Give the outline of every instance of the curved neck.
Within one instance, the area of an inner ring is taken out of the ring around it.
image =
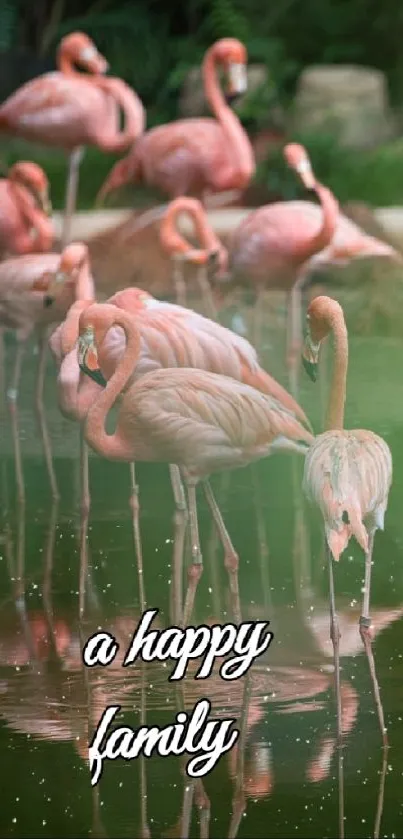
[[[100,386],[91,380],[88,376],[81,372],[78,364],[76,347],[66,354],[61,364],[57,382],[59,407],[64,414],[77,420],[84,421],[91,406],[101,390]]]
[[[176,201],[170,205],[166,214],[161,223],[160,232],[161,243],[165,249],[171,253],[181,253],[185,254],[191,251],[194,259],[198,256],[207,256],[208,252],[221,249],[221,244],[209,224],[206,214],[201,205],[191,199],[184,198]],[[192,246],[182,235],[178,229],[178,219],[182,213],[188,213],[196,230],[197,237],[203,249],[195,250]]]
[[[241,165],[247,175],[251,177],[255,170],[255,164],[253,152],[249,139],[238,118],[226,102],[217,79],[215,54],[213,50],[209,50],[204,57],[202,69],[205,96],[216,118],[220,123],[231,149],[231,155],[234,165]]]
[[[123,112],[125,121],[124,130],[106,134],[104,125],[100,126],[100,133],[97,139],[97,143],[103,151],[118,153],[126,151],[131,144],[144,132],[145,124],[145,111],[141,100],[131,88],[120,79],[100,75],[91,77],[91,83],[95,85],[106,94],[112,97]]]
[[[48,217],[36,204],[36,198],[26,187],[11,180],[10,185],[12,189],[14,197],[20,212],[28,226],[33,228],[36,232],[37,236],[36,240],[32,243],[32,249],[43,252],[49,251],[52,245],[54,236],[52,222]]]
[[[119,424],[113,435],[108,435],[105,429],[105,422],[110,409],[124,389],[137,363],[141,348],[140,335],[132,319],[122,310],[116,309],[115,316],[109,327],[120,326],[124,330],[126,339],[126,349],[112,376],[94,404],[88,412],[85,430],[85,434],[87,441],[92,448],[102,455],[115,459],[132,461],[132,446],[120,435]]]
[[[318,182],[315,184],[314,191],[319,199],[322,210],[322,224],[319,230],[308,242],[304,242],[299,252],[299,256],[302,262],[305,262],[328,246],[334,237],[339,217],[339,206],[338,202],[330,190]]]
[[[343,314],[342,312],[336,312],[330,318],[330,325],[334,338],[334,359],[332,379],[325,426],[325,430],[342,430],[344,426],[344,414],[346,394],[346,386],[348,363],[348,339],[347,330]]]

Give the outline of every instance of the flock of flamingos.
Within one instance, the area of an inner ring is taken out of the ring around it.
[[[155,461],[169,464],[175,509],[173,567],[174,623],[188,625],[203,565],[198,528],[196,488],[201,483],[222,544],[236,623],[242,620],[238,584],[238,557],[209,482],[211,473],[241,467],[277,451],[302,454],[305,458],[304,491],[321,510],[326,537],[330,586],[331,634],[334,649],[338,734],[341,738],[339,631],[334,598],[333,567],[354,535],[365,555],[365,584],[359,628],[368,659],[383,742],[388,743],[371,644],[370,587],[374,531],[383,527],[392,475],[391,452],[383,439],[368,430],[344,430],[344,410],[348,357],[348,338],[342,307],[330,297],[318,296],[308,305],[305,340],[301,334],[301,294],[306,280],[318,266],[347,263],[359,257],[382,256],[400,263],[402,257],[388,244],[366,234],[340,212],[336,197],[316,179],[305,148],[293,142],[284,147],[285,160],[303,184],[319,201],[281,201],[253,210],[234,232],[227,250],[211,228],[206,210],[247,187],[256,170],[251,144],[231,106],[232,100],[247,89],[246,49],[235,39],[222,39],[209,48],[202,64],[205,94],[214,117],[182,120],[145,131],[145,111],[138,97],[123,81],[105,75],[108,64],[85,33],[74,33],[63,38],[58,50],[58,70],[28,82],[0,106],[0,132],[67,151],[69,166],[61,253],[52,252],[54,241],[47,175],[34,162],[17,162],[0,183],[0,242],[5,257],[0,266],[0,328],[14,331],[17,346],[12,377],[5,387],[13,431],[18,499],[24,501],[24,481],[17,420],[18,393],[24,350],[33,331],[38,335],[39,347],[36,405],[43,412],[42,396],[48,344],[56,362],[59,405],[63,415],[81,424],[82,507],[88,516],[90,502],[87,445],[102,457],[129,463],[133,493],[133,517],[141,599],[144,605],[138,496],[134,462]],[[139,226],[157,222],[162,246],[171,260],[176,303],[160,301],[138,287],[125,289],[98,303],[86,244],[70,241],[71,220],[75,210],[80,161],[87,145],[128,155],[117,163],[101,189],[100,198],[128,182],[157,186],[171,202],[139,217]],[[282,288],[288,295],[287,360],[290,377],[290,393],[262,368],[253,344],[216,320],[215,288],[224,289],[228,283],[250,285],[256,293],[254,341],[258,347],[262,328],[260,296],[267,288]],[[334,343],[334,366],[324,433],[315,435],[297,399],[297,373],[301,351],[305,369],[315,381],[320,345],[332,333]],[[183,268],[185,261],[199,265],[200,287],[208,317],[187,308]],[[187,243],[178,227],[178,217],[187,212],[194,221],[199,247]],[[45,422],[42,423],[44,451],[53,496],[59,494]],[[188,527],[191,547],[186,596],[182,597],[183,557]],[[113,405],[117,405],[116,431],[108,435],[104,424]],[[218,81],[219,67],[228,81],[225,95]],[[80,574],[80,610],[85,559],[83,547]],[[120,129],[120,109],[124,115],[124,127]]]

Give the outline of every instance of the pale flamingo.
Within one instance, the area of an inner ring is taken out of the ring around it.
[[[206,52],[202,67],[205,95],[215,118],[195,118],[183,119],[151,129],[139,138],[127,156],[115,164],[100,191],[98,199],[103,200],[110,191],[118,188],[129,182],[134,183],[145,182],[148,186],[156,187],[171,198],[187,195],[196,195],[205,200],[209,193],[221,193],[234,190],[238,192],[246,188],[255,172],[255,163],[251,143],[238,118],[226,102],[217,79],[217,69],[222,66],[228,78],[227,98],[232,99],[247,90],[246,64],[247,60],[246,47],[236,39],[223,38],[212,45]],[[160,208],[157,213],[146,214],[153,218],[162,212]]]
[[[88,412],[85,427],[85,436],[88,443],[99,454],[113,460],[166,462],[182,469],[188,492],[192,554],[183,620],[187,623],[191,614],[196,590],[202,569],[202,558],[199,541],[196,502],[196,485],[202,478],[207,499],[223,545],[236,619],[240,621],[240,611],[237,568],[238,559],[207,479],[211,472],[242,466],[268,455],[277,449],[304,452],[313,439],[311,433],[277,400],[229,377],[201,370],[184,368],[155,370],[141,377],[122,396],[115,433],[109,436],[104,429],[105,417],[128,382],[141,357],[141,334],[133,317],[116,307],[100,304],[87,308],[80,316],[80,366],[90,372],[100,373],[97,352],[112,325],[122,327],[126,337],[126,350],[105,388]]]
[[[53,243],[54,233],[51,218],[51,205],[49,199],[49,185],[47,177],[42,168],[32,161],[20,161],[11,166],[6,177],[0,180],[0,250],[4,256],[22,255],[28,253],[49,251]]]
[[[306,338],[303,353],[304,365],[311,378],[315,380],[320,344],[329,333],[333,333],[335,345],[335,362],[327,415],[325,432],[316,437],[306,457],[304,475],[304,491],[319,508],[324,520],[329,571],[331,632],[334,653],[337,702],[338,736],[341,737],[341,713],[339,657],[339,629],[335,606],[332,558],[338,561],[353,535],[365,553],[365,578],[362,611],[359,626],[367,657],[384,745],[388,743],[372,648],[371,618],[369,612],[372,556],[375,530],[384,528],[384,520],[392,478],[392,456],[389,448],[382,438],[368,430],[344,430],[344,413],[348,359],[348,337],[342,307],[330,297],[321,296],[314,299],[308,308]]]
[[[108,302],[132,314],[141,333],[142,354],[127,386],[150,370],[171,366],[195,367],[221,373],[245,382],[277,399],[305,424],[309,426],[305,413],[289,393],[260,366],[255,350],[249,342],[222,326],[191,310],[159,301],[140,289],[130,288],[114,294]],[[65,415],[82,422],[96,394],[99,383],[112,376],[125,350],[124,334],[120,328],[110,330],[99,352],[99,360],[102,377],[98,374],[92,388],[82,379],[75,350],[78,334],[80,313],[91,304],[88,297],[72,306],[64,323],[56,330],[51,339],[52,350],[62,361],[58,377],[59,405]],[[174,522],[176,550],[180,553],[186,525],[186,505],[179,473],[176,466],[170,466],[170,473],[176,507]],[[142,554],[139,524],[139,498],[133,463],[131,465],[131,500],[134,536],[140,576],[140,599],[145,600],[142,580]],[[83,512],[89,515],[88,457],[85,452],[83,463]],[[83,565],[80,572],[80,610],[83,611],[83,583],[85,570]],[[60,292],[54,285],[53,290],[48,287],[48,300]],[[180,585],[178,581],[175,603],[181,601]],[[173,566],[178,567],[179,559]]]
[[[144,109],[137,95],[121,79],[103,77],[108,68],[106,60],[97,50],[92,40],[85,33],[75,32],[64,37],[60,43],[57,55],[58,71],[46,74],[26,83],[6,100],[0,107],[0,131],[31,141],[61,148],[67,151],[70,156],[62,246],[66,245],[70,235],[71,218],[75,208],[79,167],[85,146],[93,145],[106,152],[123,153],[144,129]],[[119,131],[119,106],[123,109],[126,120],[125,130]],[[73,69],[76,64],[87,70],[90,75],[85,76]]]
[[[76,298],[88,294],[88,279],[85,273],[85,261],[87,257],[86,245],[70,244],[61,255],[53,253],[25,255],[6,260],[0,264],[0,326],[2,330],[11,329],[16,333],[17,349],[11,383],[7,392],[13,428],[18,497],[22,501],[25,495],[16,411],[18,392],[24,352],[28,339],[35,330],[38,335],[39,347],[38,368],[35,395],[35,404],[41,430],[47,468],[53,496],[58,497],[57,484],[53,466],[50,442],[46,425],[43,401],[43,388],[45,372],[47,341],[47,328],[50,324],[63,319],[67,311]],[[49,275],[57,274],[59,268],[63,266],[68,273],[68,282],[64,273],[62,275],[62,286],[55,305],[51,307],[46,306],[46,292],[49,282]]]
[[[302,145],[291,143],[284,147],[284,156],[288,164],[299,176],[305,188],[314,191],[320,202],[320,208],[310,202],[292,201],[277,202],[261,207],[250,213],[233,233],[229,257],[229,271],[234,282],[243,282],[255,286],[257,293],[255,312],[255,344],[259,347],[261,335],[262,293],[266,287],[282,288],[289,294],[287,337],[287,363],[290,370],[291,380],[294,384],[297,355],[300,348],[301,290],[308,273],[310,259],[330,243],[335,233],[339,214],[339,205],[332,193],[315,179],[307,152]],[[305,208],[313,206],[317,212],[317,218],[310,224]]]
[[[222,244],[210,225],[202,204],[198,199],[182,196],[170,202],[167,211],[161,222],[160,229],[160,239],[162,247],[171,257],[173,264],[173,278],[176,294],[176,302],[182,306],[186,306],[187,302],[186,287],[184,277],[184,263],[188,262],[197,265],[197,280],[205,305],[208,316],[217,319],[217,313],[207,272],[218,268],[221,272],[226,270],[228,259],[227,251]],[[189,216],[196,230],[200,248],[193,248],[180,233],[177,228],[178,218],[185,214]]]

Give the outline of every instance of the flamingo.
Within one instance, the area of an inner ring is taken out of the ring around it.
[[[383,439],[369,430],[344,430],[344,413],[348,359],[348,335],[342,308],[334,299],[320,295],[312,301],[307,312],[307,329],[302,361],[310,377],[315,381],[320,345],[329,333],[333,333],[335,345],[335,361],[327,415],[325,432],[316,437],[306,456],[303,483],[305,493],[320,509],[324,522],[329,571],[330,605],[330,630],[334,653],[338,732],[339,742],[341,737],[341,711],[339,657],[339,629],[335,605],[332,559],[338,562],[353,535],[365,553],[365,577],[362,613],[359,622],[360,634],[365,647],[384,746],[388,745],[387,734],[372,648],[371,618],[369,612],[372,557],[375,531],[384,528],[384,520],[392,478],[392,457],[389,447]]]
[[[209,473],[248,464],[278,449],[303,452],[312,441],[312,435],[291,412],[275,399],[244,383],[220,374],[198,369],[180,368],[156,369],[140,377],[122,396],[115,434],[108,436],[105,431],[104,423],[109,410],[128,383],[133,371],[141,360],[141,331],[136,325],[135,319],[124,311],[106,304],[87,307],[80,317],[79,359],[81,368],[98,376],[102,375],[97,354],[111,326],[120,326],[126,335],[126,349],[104,389],[87,413],[84,432],[88,444],[99,454],[113,460],[167,462],[181,468],[187,486],[192,554],[183,619],[185,626],[191,614],[197,585],[202,571],[202,558],[199,541],[196,502],[196,484],[203,479],[207,500],[223,545],[229,578],[235,617],[240,622],[240,611],[237,570],[238,558],[207,479]]]
[[[62,248],[69,241],[71,220],[75,207],[78,182],[79,167],[83,153],[82,146],[93,145],[106,152],[123,153],[144,129],[144,110],[140,99],[121,79],[103,77],[108,68],[106,60],[97,50],[92,40],[83,32],[74,32],[64,37],[60,43],[57,55],[58,72],[48,73],[26,83],[7,99],[0,107],[0,131],[29,141],[62,148],[70,154],[64,223],[62,237]],[[118,122],[119,106],[123,109],[126,119],[125,130],[119,131]],[[92,75],[83,76],[73,68],[76,63]]]
[[[87,250],[84,245],[70,244],[61,255],[53,253],[41,254],[29,254],[8,259],[0,263],[0,329],[11,329],[16,333],[17,349],[11,384],[7,392],[13,428],[18,499],[24,501],[25,494],[16,414],[18,391],[25,348],[29,338],[36,329],[38,334],[39,344],[39,351],[35,397],[35,401],[42,437],[47,468],[53,496],[58,497],[57,483],[53,467],[50,442],[45,420],[43,401],[43,389],[47,346],[46,334],[49,324],[62,320],[76,296],[84,296],[88,293],[88,278],[84,272]],[[64,278],[56,304],[52,307],[46,306],[46,292],[49,282],[49,276],[57,272],[61,265],[69,274],[69,282]]]
[[[160,224],[160,239],[162,247],[171,257],[173,264],[173,279],[176,292],[176,300],[179,305],[186,306],[186,288],[184,280],[184,262],[189,262],[198,266],[197,279],[209,317],[217,320],[217,313],[213,298],[208,276],[208,269],[217,267],[221,273],[227,269],[228,254],[226,250],[209,224],[206,214],[201,203],[198,199],[182,196],[170,203],[167,211]],[[177,228],[178,217],[182,214],[188,214],[192,221],[202,247],[198,249],[192,248],[179,232]]]
[[[49,186],[47,177],[42,168],[32,161],[19,161],[9,168],[7,177],[0,180],[0,248],[4,255],[10,256],[36,252],[48,252],[52,246],[54,234],[51,219],[51,207],[49,199]]]
[[[229,84],[227,95],[231,100],[247,90],[246,64],[247,53],[244,45],[236,39],[224,38],[214,43],[206,52],[202,67],[205,95],[215,118],[193,118],[183,119],[153,128],[139,138],[127,156],[115,164],[98,194],[98,200],[103,201],[107,194],[129,182],[134,183],[144,182],[151,187],[156,187],[171,198],[192,194],[200,196],[205,200],[210,193],[221,193],[234,190],[238,192],[246,188],[255,172],[255,164],[252,146],[238,118],[226,102],[217,80],[217,68],[222,67],[227,75]],[[155,218],[155,209],[149,216]]]
[[[140,289],[130,288],[117,292],[107,302],[128,312],[135,318],[142,337],[142,356],[131,376],[129,385],[150,370],[170,366],[198,367],[227,375],[245,382],[277,399],[303,423],[310,427],[305,413],[289,393],[260,366],[255,350],[249,342],[222,326],[191,310],[160,301]],[[112,376],[125,350],[124,334],[119,328],[110,330],[99,352],[99,358],[102,376],[95,376],[95,382],[89,383],[87,377],[80,379],[80,370],[75,349],[78,336],[80,315],[91,303],[88,297],[78,301],[72,306],[64,323],[59,326],[50,339],[51,349],[61,364],[58,377],[59,407],[67,417],[83,422],[99,388],[99,383]],[[186,505],[179,472],[174,465],[169,468],[176,508],[174,523],[176,537],[175,544],[179,553],[186,526]],[[133,527],[139,573],[140,599],[145,600],[141,573],[142,555],[139,524],[139,499],[133,464],[131,464],[131,504],[133,515]],[[89,514],[88,457],[84,451],[83,468],[82,511],[85,517]],[[83,610],[83,584],[85,569],[81,564],[80,609]],[[48,288],[47,300],[58,294],[61,288],[54,285]],[[179,588],[175,602],[181,599]]]

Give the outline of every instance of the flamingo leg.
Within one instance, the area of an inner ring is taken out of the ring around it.
[[[202,780],[198,779],[195,784],[195,804],[199,812],[200,839],[209,839],[209,830],[211,807],[210,800],[207,795]]]
[[[214,301],[211,286],[208,278],[206,265],[197,266],[197,272],[196,276],[198,285],[202,296],[207,316],[213,320],[217,321],[217,310]]]
[[[369,613],[372,558],[375,530],[371,530],[369,537],[368,551],[365,556],[365,576],[362,612],[359,623],[361,637],[364,645],[369,667],[373,690],[380,728],[384,746],[388,746],[387,730],[385,724],[383,708],[380,693],[379,684],[377,678],[374,658],[372,648],[371,625],[371,619]]]
[[[79,554],[79,617],[81,621],[83,619],[85,607],[85,588],[88,571],[88,526],[90,506],[89,468],[88,447],[84,437],[84,431],[81,425],[80,432],[80,504]]]
[[[296,399],[298,391],[299,367],[299,360],[302,344],[302,332],[301,328],[302,308],[302,289],[305,279],[305,273],[301,275],[294,284],[289,294],[288,305],[287,344],[287,354],[286,359],[289,372],[290,391]]]
[[[80,165],[84,155],[84,148],[80,146],[76,148],[70,153],[69,158],[68,177],[67,181],[65,207],[61,240],[61,250],[63,250],[70,240],[71,225],[76,206]]]
[[[175,254],[172,256],[172,277],[174,285],[176,297],[176,303],[181,306],[186,307],[187,305],[187,297],[186,286],[184,278],[184,263],[182,258]]]
[[[59,497],[57,482],[54,470],[51,446],[49,433],[46,421],[43,399],[44,382],[46,366],[47,346],[47,338],[46,333],[41,332],[39,335],[39,353],[36,384],[35,395],[35,405],[38,422],[40,430],[45,458],[51,489],[53,499],[57,500]]]
[[[45,555],[45,560],[44,575],[42,589],[42,599],[47,627],[48,639],[50,651],[50,659],[55,663],[59,663],[60,659],[57,648],[53,617],[52,594],[52,581],[53,559],[58,509],[58,501],[54,501],[52,505]]]
[[[374,839],[379,839],[381,822],[382,818],[384,803],[384,798],[385,784],[387,769],[388,745],[383,748],[382,766],[380,774],[380,779],[378,797],[376,814],[375,819],[374,831],[373,835]]]
[[[18,501],[22,505],[25,501],[25,487],[22,463],[18,418],[18,409],[17,404],[18,392],[21,375],[22,363],[26,347],[24,342],[19,342],[17,348],[12,379],[10,388],[8,388],[7,393],[12,430],[14,453]]]
[[[188,517],[188,512],[186,502],[185,494],[178,466],[173,464],[169,465],[171,483],[173,492],[175,505],[174,522],[174,544],[172,566],[171,607],[171,620],[174,625],[179,626],[181,621],[183,604],[183,560],[185,539]]]
[[[151,835],[148,823],[147,814],[147,786],[146,759],[143,754],[139,757],[140,767],[140,785],[139,783],[141,821],[139,839],[150,839]],[[146,697],[145,674],[146,670],[144,660],[141,663],[141,687],[140,710],[140,726],[143,727],[146,725]]]
[[[130,500],[130,505],[132,513],[132,522],[134,543],[137,563],[138,579],[139,595],[141,614],[146,610],[146,600],[144,583],[142,541],[141,542],[140,521],[139,487],[136,481],[135,464],[133,461],[130,465],[130,485],[131,489]]]
[[[240,718],[240,735],[237,747],[236,772],[235,787],[232,802],[232,812],[228,834],[228,839],[235,839],[238,832],[241,819],[246,807],[246,800],[244,787],[245,748],[246,744],[248,711],[251,697],[251,677],[249,671],[244,681],[243,697]]]
[[[330,636],[333,644],[334,664],[334,673],[337,711],[337,737],[338,745],[341,745],[342,737],[342,724],[341,701],[340,672],[340,660],[339,647],[340,633],[335,604],[335,597],[333,571],[333,557],[326,543],[326,548],[329,572],[330,617]]]
[[[260,350],[261,346],[262,334],[262,315],[264,296],[264,292],[261,286],[258,290],[254,307],[253,324],[252,332],[253,336],[253,342],[256,349]]]
[[[200,545],[198,522],[196,498],[196,490],[197,480],[187,477],[186,482],[188,495],[189,515],[189,524],[191,544],[191,562],[188,568],[188,585],[185,600],[183,614],[183,626],[187,626],[193,610],[195,596],[198,584],[203,571],[203,560]]]
[[[239,625],[242,621],[239,590],[238,573],[239,557],[233,545],[212,490],[209,481],[205,480],[203,483],[204,492],[224,550],[224,563],[229,577],[229,581],[232,605],[232,609],[236,623]]]

